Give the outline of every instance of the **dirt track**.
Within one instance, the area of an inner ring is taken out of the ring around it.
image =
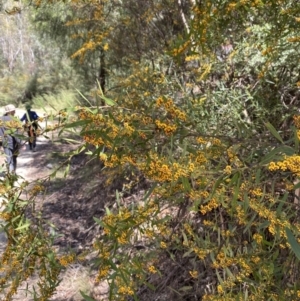
[[[42,208],[44,218],[54,225],[59,234],[61,234],[55,243],[57,250],[65,250],[68,248],[83,249],[87,245],[91,245],[93,234],[90,230],[92,217],[96,212],[92,203],[87,203],[83,200],[87,197],[80,191],[81,187],[77,178],[71,175],[66,178],[62,176],[63,172],[58,172],[58,177],[45,182],[46,186],[46,192],[37,196],[37,206]],[[20,176],[19,183],[23,181],[34,182],[46,178],[67,158],[63,154],[75,148],[75,147],[66,143],[58,142],[54,142],[41,136],[37,140],[36,152],[33,152],[28,149],[28,145],[21,151],[17,161],[17,174]],[[93,291],[93,278],[91,272],[88,267],[83,266],[79,263],[75,263],[67,268],[62,275],[62,281],[51,301],[83,301],[79,291],[84,291],[88,294]],[[33,300],[30,295],[26,296],[26,291],[21,290],[14,296],[13,300],[18,301],[29,301]],[[5,233],[0,233],[0,252],[5,249],[6,241]],[[71,170],[75,170],[81,163],[80,159],[72,161]],[[29,280],[29,285],[34,284],[37,280],[33,278]],[[0,164],[4,163],[4,156],[0,155]]]

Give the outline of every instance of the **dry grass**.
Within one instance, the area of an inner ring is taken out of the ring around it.
[[[90,295],[92,291],[93,284],[91,276],[89,269],[79,264],[75,264],[67,267],[64,273],[61,274],[62,280],[57,289],[56,294],[49,300],[52,301],[83,301],[84,299],[81,294],[80,291],[84,292],[86,295]]]

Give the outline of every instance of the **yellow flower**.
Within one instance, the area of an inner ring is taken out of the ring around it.
[[[104,162],[105,161],[107,160],[107,155],[106,154],[101,152],[99,158],[100,156],[100,160]]]
[[[224,174],[225,173],[229,175],[232,173],[232,169],[231,166],[227,165],[224,170]]]
[[[109,49],[109,46],[107,42],[103,47],[103,50],[106,51]]]
[[[189,273],[191,276],[191,277],[195,279],[198,278],[198,272],[195,270],[191,271],[189,271]]]
[[[224,291],[222,286],[220,285],[218,285],[217,288],[218,293],[222,294]]]
[[[166,249],[167,247],[166,243],[165,242],[161,242],[160,245],[161,248]]]
[[[253,239],[258,243],[256,244],[261,244],[261,243],[263,239],[262,235],[258,234],[259,233],[255,233],[253,236]]]
[[[148,267],[149,272],[153,274],[157,273],[157,272],[156,268],[152,265]]]

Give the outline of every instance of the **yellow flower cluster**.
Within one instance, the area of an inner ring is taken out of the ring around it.
[[[130,126],[128,122],[125,122],[124,125],[124,127],[121,133],[120,134],[128,136],[130,136],[134,133],[135,129],[131,126]]]
[[[199,137],[195,140],[200,144],[206,144],[208,141],[202,137]]]
[[[253,189],[249,191],[250,194],[255,197],[261,197],[263,194],[263,190],[262,192],[261,188],[255,188],[257,189]]]
[[[297,130],[296,132],[298,140],[300,140],[300,130]]]
[[[263,240],[263,236],[260,234],[256,233],[253,235],[253,239],[258,243],[256,244],[261,244]]]
[[[113,227],[115,224],[117,220],[117,216],[116,216],[112,214],[108,214],[110,215],[105,215],[102,219],[102,220],[104,224],[104,232],[105,232],[109,233],[110,231],[110,227]],[[105,226],[107,225],[108,227]]]
[[[200,208],[200,212],[204,215],[209,212],[217,208],[218,208],[219,204],[217,202],[215,198],[212,198],[205,206],[201,205]]]
[[[118,243],[122,245],[127,244],[128,242],[128,233],[126,231],[122,231],[121,233],[117,238]]]
[[[194,270],[190,271],[189,270],[189,274],[190,274],[192,278],[197,279],[198,277],[198,271]]]
[[[152,118],[147,116],[143,116],[141,119],[141,123],[144,125],[148,125],[153,123],[153,119]]]
[[[187,40],[186,42],[181,45],[177,48],[173,49],[172,54],[175,56],[177,56],[181,54],[185,51],[186,51],[190,44],[190,40]]]
[[[247,262],[248,260],[241,255],[233,257],[229,256],[222,251],[220,251],[217,256],[215,261],[211,264],[214,269],[224,269],[225,267],[229,268],[231,266],[239,266],[240,270],[239,274],[236,274],[235,277],[231,277],[222,283],[222,287],[223,289],[227,288],[231,288],[236,285],[235,280],[235,279],[240,282],[242,282],[242,278],[249,277],[253,270],[252,266],[255,266],[255,262],[259,259],[256,255],[256,257],[251,257],[249,263]]]
[[[227,7],[226,10],[228,12],[229,12],[235,9],[237,5],[238,4],[234,2],[230,2]]]
[[[104,162],[107,160],[107,154],[106,154],[102,152],[101,152],[99,156],[100,160]]]
[[[160,182],[170,181],[172,178],[173,173],[172,172],[171,168],[166,164],[162,164],[162,162],[158,161],[152,161],[150,164],[150,169],[148,172],[148,176],[151,178]]]
[[[170,135],[171,135],[177,130],[177,126],[173,124],[170,124],[159,121],[161,120],[156,120],[155,123],[157,127],[157,128],[162,129],[165,133],[165,134],[169,136]]]
[[[203,220],[203,224],[206,226],[213,226],[216,224],[212,221],[208,220]]]
[[[293,121],[295,125],[299,130],[300,128],[300,115],[294,115],[293,117]]]
[[[154,180],[161,182],[176,181],[181,177],[185,177],[190,173],[194,171],[195,167],[194,163],[190,162],[186,165],[180,165],[180,164],[176,162],[171,164],[165,161],[167,160],[163,158],[158,158],[157,154],[153,156],[151,156],[151,161],[148,167],[143,164],[139,164],[139,166],[145,173],[148,177]]]
[[[224,173],[228,175],[230,175],[232,173],[232,169],[230,165],[227,165],[224,170]]]
[[[197,60],[199,60],[199,55],[198,54],[196,55],[188,55],[185,59],[186,62]]]
[[[159,107],[164,107],[169,114],[173,117],[171,118],[177,118],[180,120],[185,121],[186,119],[186,114],[181,110],[175,106],[172,99],[165,99],[161,97],[159,97],[156,101],[156,106]]]
[[[217,256],[215,261],[212,263],[212,267],[216,269],[221,268],[229,267],[230,266],[237,263],[237,258],[235,257],[236,258],[226,256],[224,252],[222,251],[220,251]]]
[[[166,249],[167,248],[167,244],[164,242],[160,242],[160,246],[162,249]]]
[[[11,213],[7,212],[0,212],[0,218],[6,221],[9,221],[12,217]]]
[[[193,200],[197,200],[201,198],[205,199],[208,198],[209,194],[209,192],[200,190],[200,191],[195,190],[191,190],[189,194],[190,199]]]
[[[208,162],[208,155],[201,151],[197,151],[196,155],[192,155],[190,156],[191,160],[192,161],[200,165],[202,165]]]
[[[236,209],[237,213],[236,217],[237,215],[238,222],[240,225],[247,224],[245,211],[243,210],[242,206],[237,206]]]
[[[271,171],[276,171],[278,170],[285,171],[289,170],[290,171],[294,174],[298,176],[300,176],[300,156],[296,155],[294,155],[289,157],[285,156],[284,160],[281,162],[270,162],[268,168]]]
[[[119,165],[120,163],[120,161],[117,156],[113,154],[112,156],[108,157],[106,161],[105,160],[104,164],[106,167],[110,167],[111,168]]]
[[[134,293],[133,289],[128,286],[120,286],[118,290],[118,293],[124,295],[132,296]]]
[[[33,185],[35,186],[31,189],[30,194],[31,197],[35,196],[41,192],[42,192],[46,189],[45,188],[44,186],[40,184],[35,184],[37,185]]]
[[[286,234],[285,229],[287,228],[291,229],[291,225],[289,221],[283,218],[277,217],[277,213],[267,208],[262,204],[257,202],[256,199],[250,199],[250,207],[262,218],[264,218],[270,222],[270,224],[268,228],[269,232],[273,235],[279,234],[280,236],[281,237],[286,238]]]
[[[194,247],[193,250],[196,255],[197,255],[200,260],[204,260],[207,255],[208,253],[209,255],[209,250],[207,249],[199,249],[198,247]]]
[[[148,271],[153,274],[157,273],[157,269],[152,265],[148,267]]]
[[[106,266],[102,265],[97,274],[95,281],[96,284],[100,282],[103,279],[109,274],[109,270],[110,270],[108,266]]]
[[[234,147],[229,147],[227,150],[227,155],[231,164],[235,164],[237,167],[241,167],[243,165],[242,163],[236,154],[236,153],[233,148]]]
[[[70,263],[74,262],[75,258],[75,254],[69,254],[67,255],[61,256],[59,259],[59,263],[63,266],[65,267],[69,265]]]

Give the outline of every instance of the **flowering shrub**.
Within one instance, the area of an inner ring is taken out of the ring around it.
[[[72,55],[83,63],[86,56],[100,49],[101,70],[110,70],[110,89],[103,95],[103,82],[84,99],[91,105],[75,107],[77,119],[72,121],[64,116],[66,130],[78,129],[87,149],[93,148],[92,156],[103,162],[104,170],[112,170],[115,177],[108,184],[126,173],[132,180],[122,188],[132,194],[134,183],[143,180],[148,184],[140,199],[128,201],[118,191],[115,208],[106,208],[106,215],[94,219],[101,227],[101,233],[93,245],[98,257],[95,262],[98,267],[97,282],[107,280],[110,286],[109,300],[149,299],[148,290],[152,290],[150,298],[177,300],[298,300],[300,293],[298,261],[300,257],[299,236],[299,166],[299,118],[294,107],[299,104],[299,75],[295,62],[299,55],[298,46],[299,7],[289,0],[275,1],[246,0],[240,1],[144,1],[145,5],[139,7],[139,1],[124,1],[114,9],[115,1],[90,1],[88,6],[84,1],[69,1],[70,7],[76,16],[65,25],[73,29],[80,28],[71,38],[83,40],[80,48]],[[38,8],[43,1],[35,1]],[[62,266],[67,263],[61,259]]]
[[[228,137],[220,137],[200,132],[193,124],[193,118],[184,103],[179,108],[171,98],[160,97],[152,101],[143,100],[140,106],[109,101],[115,105],[96,108],[92,111],[84,107],[77,107],[79,121],[86,122],[81,132],[83,139],[97,149],[95,156],[102,160],[105,168],[117,168],[120,174],[129,168],[133,174],[141,175],[148,180],[149,190],[139,202],[127,203],[119,199],[117,209],[108,211],[102,219],[95,219],[102,227],[102,236],[94,245],[99,255],[99,270],[97,281],[108,280],[111,286],[111,300],[123,300],[132,295],[139,297],[143,286],[159,285],[158,278],[165,282],[165,288],[173,283],[165,280],[171,272],[168,268],[176,269],[182,282],[173,287],[177,294],[185,297],[195,293],[204,300],[236,300],[247,298],[251,300],[284,300],[288,297],[296,300],[300,290],[297,278],[298,274],[295,253],[298,245],[292,245],[287,231],[295,238],[299,235],[300,225],[297,220],[297,206],[294,202],[294,181],[298,174],[296,150],[297,133],[285,143],[271,125],[267,124],[268,131],[260,136],[278,146],[269,151],[269,142],[262,144],[253,142],[250,151],[248,136],[233,144]],[[261,148],[268,149],[258,158],[252,154]],[[275,176],[268,171],[283,172]],[[288,285],[284,287],[280,284],[284,280]],[[103,152],[103,146],[108,150]]]

